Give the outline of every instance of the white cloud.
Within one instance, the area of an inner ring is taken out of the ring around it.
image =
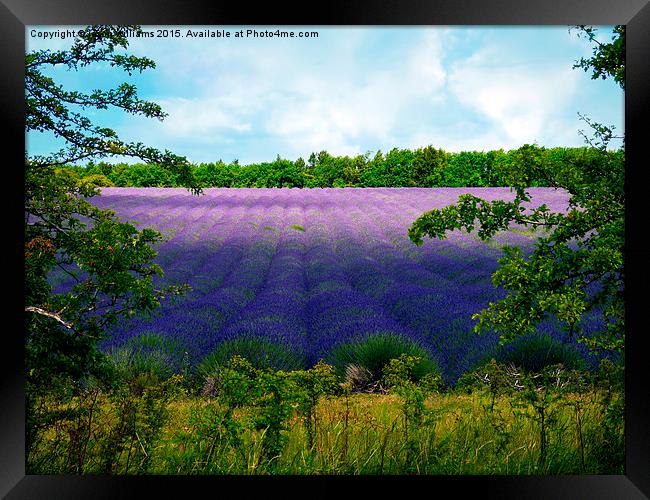
[[[146,40],[135,40],[134,48],[155,60],[157,77],[166,80],[165,86],[177,93],[172,97],[154,98],[170,116],[161,125],[155,127],[157,133],[189,144],[208,141],[211,136],[221,143],[228,133],[236,142],[248,134],[248,146],[252,145],[255,137],[266,137],[265,141],[277,144],[276,149],[297,157],[325,149],[333,154],[352,155],[363,153],[362,144],[396,144],[406,127],[417,128],[408,118],[427,106],[443,101],[446,75],[443,63],[445,44],[450,37],[449,30],[436,29],[400,31],[401,39],[409,42],[397,48],[386,42],[386,30],[344,29],[338,30],[320,29],[322,39],[291,43],[270,40],[254,45],[245,41],[180,40],[173,44],[166,40],[158,47],[145,46]]]
[[[407,91],[414,92],[422,92],[426,94],[432,94],[441,90],[444,86],[447,77],[447,73],[442,62],[445,54],[446,44],[451,43],[451,34],[448,29],[431,29],[424,32],[422,38],[422,42],[413,48],[407,60],[405,80],[407,84],[405,86]]]
[[[273,108],[266,123],[267,131],[299,154],[326,149],[332,153],[353,155],[363,153],[361,143],[384,144],[396,145],[397,137],[404,132],[404,127],[417,128],[417,124],[408,119],[422,108],[440,103],[444,96],[443,92],[446,74],[442,61],[445,34],[440,30],[428,30],[419,33],[420,43],[413,44],[395,65],[388,67],[358,58],[356,64],[347,62],[344,71],[336,71],[337,55],[330,61],[326,70],[314,75],[305,75],[287,83],[287,89],[294,95],[293,99]]]
[[[162,123],[162,132],[171,135],[182,136],[207,137],[220,132],[235,132],[239,133],[251,130],[252,126],[250,122],[232,112],[236,107],[236,102],[223,98],[191,99],[178,98],[163,99],[158,102],[169,115]]]
[[[411,149],[415,149],[431,145],[449,152],[468,151],[478,151],[496,149],[502,148],[507,149],[513,147],[513,142],[508,140],[493,130],[482,130],[477,132],[476,127],[468,123],[466,127],[460,126],[455,131],[440,127],[431,127],[420,131],[403,142],[400,147]],[[491,145],[486,148],[486,144]]]
[[[498,48],[483,48],[467,59],[454,64],[449,74],[449,90],[462,104],[488,118],[494,126],[510,140],[516,143],[532,142],[553,133],[548,126],[550,121],[555,120],[564,113],[567,106],[576,92],[579,75],[564,64],[552,65],[512,64],[503,61],[504,55]]]

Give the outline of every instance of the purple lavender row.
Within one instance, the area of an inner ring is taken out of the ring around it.
[[[280,315],[281,310],[295,310],[295,305],[279,294],[274,292],[269,283],[281,284],[274,277],[279,243],[281,236],[277,228],[282,223],[283,215],[281,207],[271,207],[263,212],[247,209],[245,219],[233,227],[237,228],[236,236],[224,249],[238,247],[243,255],[237,266],[225,278],[221,287],[207,294],[198,301],[207,313],[218,311],[218,319],[213,317],[208,331],[201,335],[200,346],[195,350],[198,358],[206,355],[222,341],[235,338],[264,336],[279,342],[283,340],[294,343],[300,336],[300,331],[293,335],[299,328],[295,317],[288,320]],[[239,206],[233,205],[232,210],[239,210]],[[190,307],[190,311],[196,316],[196,311]],[[224,300],[228,307],[224,308]],[[232,302],[232,298],[239,299]]]
[[[451,380],[458,377],[457,368],[449,370],[451,358],[464,358],[474,344],[485,343],[485,338],[464,336],[464,342],[451,352],[449,337],[468,332],[471,327],[470,320],[471,314],[480,308],[472,296],[466,293],[466,287],[462,287],[445,276],[445,268],[441,268],[441,272],[432,272],[402,254],[391,242],[398,236],[393,233],[385,234],[387,226],[373,216],[373,208],[358,214],[359,222],[376,236],[368,245],[350,245],[342,260],[350,265],[349,271],[356,289],[374,297],[393,320],[420,336],[424,344],[443,367],[445,378]],[[482,285],[483,289],[490,290],[489,274]],[[406,233],[407,227],[399,226],[399,232]]]
[[[388,331],[426,340],[445,366],[446,373],[457,373],[495,339],[480,340],[468,334],[470,315],[498,296],[488,279],[496,264],[497,250],[465,235],[452,235],[448,241],[430,240],[418,249],[407,240],[406,231],[416,216],[430,209],[455,202],[459,194],[470,192],[488,199],[514,197],[507,189],[333,189],[311,190],[277,189],[210,189],[201,197],[193,197],[183,190],[123,189],[106,190],[104,204],[125,215],[150,212],[146,222],[174,225],[168,214],[172,213],[181,229],[160,251],[161,259],[172,265],[169,276],[193,283],[196,292],[176,307],[163,306],[154,322],[143,320],[130,329],[130,335],[149,330],[161,332],[187,343],[196,360],[227,338],[238,336],[263,336],[303,346],[312,361],[339,343],[364,333]],[[533,203],[543,199],[553,210],[566,208],[567,194],[542,190],[534,194]]]
[[[350,238],[360,227],[346,223],[346,214],[352,209],[343,198],[329,210],[330,214],[315,214],[310,217],[310,224],[306,226],[306,231],[309,235],[309,242],[306,254],[307,279],[310,292],[308,305],[313,357],[325,357],[330,350],[339,343],[356,339],[369,334],[386,333],[400,334],[414,339],[418,337],[417,333],[393,320],[386,312],[382,304],[374,298],[355,289],[344,258],[345,249],[357,247],[363,248],[364,242],[359,239]]]
[[[251,299],[253,291],[235,287],[222,286],[224,279],[235,271],[250,242],[239,232],[235,231],[236,225],[242,218],[249,218],[254,215],[243,210],[220,210],[214,203],[218,199],[205,197],[202,201],[214,208],[212,214],[222,212],[225,224],[219,224],[221,219],[212,220],[212,225],[201,239],[192,237],[187,240],[177,233],[159,252],[163,260],[171,255],[171,266],[165,268],[168,282],[175,278],[178,283],[189,282],[194,286],[194,292],[186,299],[181,299],[179,304],[162,307],[153,318],[132,320],[115,331],[111,342],[106,345],[118,345],[139,334],[151,332],[161,334],[175,341],[186,349],[194,360],[200,360],[205,354],[205,345],[228,317],[236,313]],[[184,191],[174,195],[185,197],[188,206],[198,199]],[[216,234],[223,236],[225,231],[227,236],[219,248],[218,244],[214,246],[212,236]],[[164,205],[154,204],[153,214],[164,213]],[[140,199],[146,205],[147,197]],[[157,195],[154,200],[164,198]],[[158,193],[165,190],[154,190]]]
[[[207,353],[223,341],[238,338],[263,338],[292,349],[308,350],[306,343],[306,327],[304,323],[305,296],[302,257],[304,247],[303,236],[297,231],[303,219],[300,207],[296,205],[289,207],[275,197],[269,197],[267,208],[252,222],[257,231],[248,244],[252,247],[258,245],[260,240],[278,237],[275,252],[268,267],[263,273],[253,265],[248,267],[256,271],[257,275],[264,278],[264,283],[260,285],[258,294],[225,324],[206,347]],[[286,226],[286,222],[292,222],[292,226]]]

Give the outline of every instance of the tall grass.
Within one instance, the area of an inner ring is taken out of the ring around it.
[[[564,394],[544,407],[547,417],[544,438],[545,460],[539,461],[542,447],[540,425],[534,405],[510,394],[493,395],[482,389],[431,394],[424,402],[424,413],[416,428],[409,427],[404,411],[404,398],[397,394],[344,393],[334,396],[321,396],[315,408],[309,437],[306,422],[294,408],[282,425],[283,446],[277,455],[269,456],[266,443],[267,428],[251,425],[259,408],[245,404],[230,408],[219,400],[184,393],[147,390],[149,400],[114,399],[96,391],[91,398],[73,400],[67,408],[58,406],[60,412],[76,409],[76,419],[50,427],[28,461],[28,473],[72,473],[239,474],[508,474],[619,474],[623,463],[608,463],[601,450],[612,445],[612,432],[605,432],[604,421],[619,396],[595,387],[590,390]],[[84,455],[70,453],[81,441]],[[409,439],[409,433],[417,432],[417,439]],[[617,446],[623,447],[621,428],[620,437]],[[86,411],[92,404],[93,416]]]

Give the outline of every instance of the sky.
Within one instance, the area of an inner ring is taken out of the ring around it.
[[[129,38],[129,53],[154,59],[157,67],[132,76],[108,65],[96,65],[76,72],[61,68],[46,73],[66,88],[84,91],[113,88],[125,81],[136,86],[140,98],[158,103],[168,115],[163,121],[131,115],[118,110],[88,112],[88,116],[101,125],[114,129],[122,140],[137,142],[185,156],[194,163],[238,160],[241,165],[273,160],[278,156],[292,160],[325,150],[332,154],[353,156],[398,148],[414,149],[431,145],[451,152],[516,149],[526,143],[549,147],[586,145],[578,130],[591,131],[577,113],[624,133],[624,93],[613,80],[591,80],[591,74],[571,67],[582,57],[591,57],[591,44],[567,26],[349,27],[291,26],[142,26],[145,31],[163,35],[150,38]],[[73,39],[50,36],[79,26],[26,26],[26,51],[70,48]],[[27,155],[40,155],[60,149],[63,145],[50,135],[30,132],[27,137]],[[187,32],[230,32],[230,37],[192,37]],[[294,32],[295,37],[253,36],[253,32]],[[611,41],[611,26],[598,28],[601,41]],[[305,32],[318,34],[299,38]]]

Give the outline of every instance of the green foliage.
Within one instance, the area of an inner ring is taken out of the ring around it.
[[[464,182],[454,174],[459,173],[463,176],[464,172],[460,172],[448,169],[449,159],[455,157],[455,155],[449,154],[440,149],[433,148],[432,146],[428,146],[415,151],[412,163],[412,170],[413,186],[431,187],[452,186]]]
[[[27,317],[27,359],[41,364],[28,366],[28,378],[38,371],[47,379],[48,363],[41,357],[30,354],[51,349],[64,342],[79,349],[75,356],[92,360],[100,356],[93,350],[103,331],[120,317],[153,310],[163,297],[183,293],[182,287],[154,290],[152,276],[162,276],[162,270],[153,262],[157,254],[151,246],[161,241],[160,234],[150,229],[137,230],[134,226],[120,222],[111,211],[95,208],[86,199],[98,194],[97,186],[106,185],[111,172],[104,164],[91,164],[88,175],[80,176],[78,170],[56,168],[74,160],[120,154],[151,160],[177,174],[177,181],[191,182],[187,161],[119,141],[113,131],[93,125],[86,117],[66,106],[80,104],[82,108],[101,109],[114,106],[135,114],[162,119],[165,115],[158,106],[138,99],[134,87],[124,84],[113,90],[97,91],[87,95],[65,89],[41,73],[44,67],[66,66],[71,70],[97,63],[108,63],[129,73],[154,67],[149,59],[114,53],[117,47],[126,48],[128,44],[121,27],[94,26],[84,31],[69,51],[35,51],[26,55],[26,131],[51,132],[63,139],[67,148],[48,157],[35,157],[26,159],[25,182],[25,293]],[[61,268],[73,278],[75,284],[68,293],[52,294],[47,281],[48,274],[56,267]],[[71,349],[60,349],[50,355],[70,356]],[[49,335],[72,338],[70,340],[52,339]],[[76,372],[85,372],[90,363]]]
[[[265,458],[270,461],[277,459],[288,441],[286,421],[292,412],[291,397],[288,379],[284,371],[275,372],[265,371],[258,374],[256,388],[259,395],[256,403],[257,409],[256,415],[254,420],[255,430],[264,432],[262,444]]]
[[[409,238],[420,245],[424,236],[444,239],[448,231],[462,229],[469,232],[478,226],[478,236],[485,240],[514,223],[526,227],[543,227],[549,231],[548,235],[538,239],[531,255],[525,257],[518,247],[506,247],[492,280],[495,286],[504,288],[508,293],[504,299],[489,304],[488,308],[474,315],[477,321],[476,331],[497,330],[505,341],[532,331],[549,313],[559,319],[571,334],[581,334],[581,319],[585,313],[600,309],[608,321],[605,329],[594,337],[580,339],[594,348],[619,349],[623,347],[624,321],[623,294],[624,192],[623,188],[624,158],[621,151],[614,152],[596,148],[584,149],[569,156],[570,162],[552,160],[548,149],[527,145],[518,150],[511,163],[504,163],[501,176],[517,190],[513,202],[497,201],[489,202],[468,194],[460,196],[457,204],[425,213],[414,222],[409,230]],[[531,199],[525,188],[539,178],[546,178],[552,185],[566,189],[571,194],[568,213],[551,213],[545,205],[532,209],[524,205]]]
[[[528,372],[540,372],[545,366],[560,364],[570,370],[585,370],[586,363],[582,355],[575,346],[563,343],[552,338],[549,334],[536,332],[531,334],[523,335],[506,344],[500,345],[494,355],[498,363],[511,364]]]
[[[473,187],[496,186],[498,182],[495,163],[495,155],[475,152],[460,152],[460,153],[449,155],[448,166],[443,170],[444,174],[444,182],[438,181],[438,185],[442,184],[452,187]]]
[[[187,474],[210,474],[227,473],[230,467],[227,463],[223,465],[224,459],[233,454],[241,460],[245,460],[243,437],[244,426],[241,422],[234,418],[232,408],[220,406],[216,403],[210,402],[206,404],[195,405],[191,408],[186,427],[175,436],[174,445],[184,451],[173,462],[177,471],[182,471]]]
[[[374,158],[364,169],[361,175],[361,180],[363,185],[369,187],[401,187],[415,184],[412,180],[413,151],[405,150],[393,149],[385,157],[378,151]]]
[[[511,363],[497,362],[494,358],[473,372],[463,375],[459,381],[458,390],[472,392],[480,389],[490,397],[490,404],[485,406],[487,414],[491,416],[501,448],[511,441],[512,433],[504,428],[502,414],[494,409],[499,397],[507,396],[515,417],[529,420],[535,425],[539,438],[539,454],[533,468],[536,473],[547,474],[552,472],[550,441],[554,430],[558,427],[560,414],[568,407],[574,408],[577,416],[576,422],[580,441],[581,462],[583,470],[585,466],[583,430],[580,414],[584,409],[583,399],[574,397],[578,394],[585,394],[590,384],[587,377],[581,372],[567,369],[561,364],[548,364],[535,371],[522,370]]]
[[[392,333],[376,333],[360,339],[340,344],[334,348],[326,360],[335,367],[340,378],[346,374],[346,368],[351,365],[362,367],[370,373],[368,383],[379,382],[382,378],[384,368],[392,359],[396,359],[405,354],[418,357],[418,361],[412,368],[411,373],[415,380],[420,380],[430,373],[439,374],[439,368],[427,350],[422,347],[412,340]]]
[[[89,26],[77,37],[69,50],[36,50],[25,55],[26,131],[49,133],[62,140],[65,148],[48,155],[25,157],[25,279],[26,387],[28,435],[27,449],[41,426],[36,405],[46,395],[58,394],[62,404],[70,401],[82,381],[95,377],[106,385],[115,385],[115,370],[96,347],[108,328],[122,318],[153,311],[163,299],[180,295],[187,290],[186,286],[155,287],[153,278],[162,276],[164,271],[155,263],[156,253],[153,247],[163,240],[159,233],[147,228],[139,229],[118,219],[113,212],[95,207],[87,199],[99,194],[99,187],[130,182],[114,177],[118,168],[104,163],[94,163],[94,159],[117,156],[133,157],[154,165],[140,170],[138,178],[155,174],[148,184],[156,185],[172,182],[186,186],[194,192],[200,191],[187,160],[168,151],[160,152],[143,144],[123,142],[114,131],[96,124],[89,118],[94,110],[114,108],[145,117],[162,119],[166,116],[157,104],[140,100],[133,85],[124,83],[113,89],[85,93],[66,89],[46,74],[53,68],[66,68],[71,71],[103,64],[131,73],[155,67],[152,60],[124,53],[129,43],[124,30],[140,31],[138,26]],[[47,278],[55,269],[66,273],[74,284],[66,291],[54,294]],[[86,169],[62,167],[82,160],[91,160]],[[121,168],[124,173],[137,171],[130,168]]]
[[[154,453],[161,440],[163,429],[169,418],[169,403],[181,395],[181,377],[176,375],[136,391],[127,383],[121,383],[107,392],[99,387],[91,387],[81,390],[74,388],[72,396],[66,400],[48,395],[39,395],[28,417],[31,421],[27,427],[28,431],[33,433],[30,440],[31,446],[27,447],[26,470],[28,474],[143,474],[149,471]]]
[[[204,377],[208,377],[229,361],[232,356],[237,355],[246,359],[254,367],[258,369],[272,369],[289,371],[303,369],[306,365],[305,354],[294,346],[259,337],[242,337],[222,342],[209,354],[203,359],[198,368],[198,372]]]
[[[55,173],[60,176],[66,176],[70,179],[74,180],[81,188],[90,188],[115,187],[112,181],[102,173],[94,173],[96,169],[92,168],[85,169],[80,167],[73,166],[69,166],[55,169]]]
[[[625,372],[623,363],[616,363],[606,359],[601,361],[594,383],[600,397],[598,402],[602,412],[601,424],[597,430],[585,439],[596,441],[600,444],[596,447],[596,452],[593,458],[595,468],[599,471],[615,471],[620,474],[624,473],[625,453]]]
[[[393,358],[384,366],[382,379],[387,388],[398,388],[411,387],[417,385],[422,389],[431,392],[438,390],[442,384],[440,373],[432,370],[420,377],[416,375],[415,371],[422,362],[420,357],[403,353],[397,358]]]
[[[597,41],[597,30],[591,26],[579,25],[574,27],[580,30],[578,36],[587,38],[589,42],[593,42],[592,50],[593,56],[587,59],[582,58],[572,67],[577,68],[582,68],[585,72],[592,71],[591,79],[604,79],[611,77],[620,85],[622,89],[625,89],[625,25],[618,25],[614,27],[611,44]]]
[[[614,151],[606,149],[613,136],[612,129],[581,116],[593,130],[594,140],[590,139],[583,133],[590,147],[570,150],[559,148],[550,150],[534,145],[525,145],[501,159],[497,169],[502,180],[517,192],[512,202],[495,201],[489,202],[468,194],[460,197],[458,204],[427,212],[414,221],[409,231],[409,238],[420,246],[424,236],[443,239],[449,231],[463,229],[469,232],[478,226],[478,236],[486,241],[499,231],[508,229],[511,224],[547,230],[549,234],[537,240],[534,251],[528,257],[517,247],[506,247],[499,267],[492,277],[493,284],[507,291],[506,297],[474,315],[476,331],[498,331],[503,342],[534,331],[539,323],[550,315],[560,320],[570,335],[575,335],[592,349],[623,351],[624,347],[624,231],[625,194],[624,190],[625,156],[623,150]],[[595,42],[594,58],[581,61],[575,66],[594,69],[594,77],[612,75],[624,89],[624,26],[616,26],[615,41],[609,45],[597,42],[594,28],[580,26],[591,42]],[[531,200],[526,188],[538,185],[564,188],[571,194],[568,213],[551,213],[545,205],[532,209],[524,207]],[[605,320],[602,330],[588,336],[581,334],[581,319],[590,312],[599,312]]]
[[[426,409],[424,404],[425,396],[424,392],[416,385],[411,381],[413,368],[419,361],[418,357],[402,354],[399,358],[391,360],[386,366],[384,370],[384,380],[388,387],[403,398],[403,403],[401,408],[404,419],[404,424],[405,442],[407,450],[407,464],[414,461],[415,455],[417,452],[417,441],[420,439],[419,432],[422,425]]]
[[[198,182],[205,187],[232,187],[235,182],[236,170],[231,165],[227,165],[221,160],[214,163],[202,163],[196,166],[194,170],[194,174]]]
[[[29,160],[36,166],[61,166],[90,158],[101,158],[118,155],[139,158],[159,165],[176,175],[181,183],[193,189],[198,189],[187,160],[168,151],[162,153],[141,143],[130,143],[122,141],[112,129],[94,124],[82,111],[97,109],[120,108],[130,113],[162,120],[166,115],[157,104],[139,99],[135,85],[123,83],[116,88],[107,90],[95,90],[87,94],[73,90],[67,90],[44,74],[43,68],[64,67],[73,72],[94,64],[106,64],[124,70],[128,75],[155,67],[155,62],[145,57],[137,57],[120,51],[129,47],[126,31],[141,32],[140,26],[115,26],[97,25],[87,27],[75,40],[71,49],[58,51],[44,50],[33,51],[25,55],[26,130],[51,133],[65,142],[65,148],[48,156],[35,156]]]
[[[456,385],[456,390],[469,393],[475,390],[488,390],[490,397],[490,411],[492,411],[497,397],[504,394],[509,394],[513,388],[513,382],[518,374],[515,367],[499,363],[492,357],[488,362],[484,363],[474,370],[463,374],[459,379]]]
[[[115,368],[120,379],[129,383],[134,387],[144,387],[157,384],[167,379],[179,371],[187,371],[187,367],[182,365],[189,361],[186,353],[179,344],[156,333],[144,333],[130,339],[122,346],[109,350],[107,354],[111,362]]]
[[[27,163],[25,184],[25,209],[29,216],[25,225],[25,278],[26,338],[27,382],[48,391],[55,373],[77,379],[93,372],[99,377],[102,355],[95,349],[106,328],[122,317],[129,317],[137,311],[146,313],[155,309],[164,297],[182,294],[186,287],[172,286],[158,290],[153,287],[152,276],[162,276],[162,270],[154,262],[156,253],[151,246],[161,240],[161,235],[149,229],[138,230],[133,226],[119,221],[112,212],[96,208],[85,199],[96,194],[95,187],[78,183],[75,177],[48,167]],[[56,268],[63,269],[74,281],[70,291],[53,294],[47,276]]]
[[[115,186],[110,179],[105,176],[100,174],[89,176],[81,180],[82,182],[89,183],[94,186],[99,187],[113,187]]]
[[[553,390],[553,385],[548,378],[554,373],[551,368],[547,368],[543,373],[535,374],[534,376],[528,375],[524,376],[520,385],[515,386],[518,391],[514,404],[526,412],[532,407],[533,411],[532,418],[539,423],[540,443],[539,467],[543,473],[546,465],[548,441],[547,429],[549,424],[548,420],[553,416],[548,414],[552,403],[557,396],[557,392]]]
[[[161,436],[162,429],[169,415],[168,403],[176,398],[180,393],[180,385],[182,377],[175,375],[159,383],[149,385],[135,392],[130,388],[121,387],[109,395],[117,412],[117,421],[107,433],[105,440],[102,444],[102,461],[100,465],[100,470],[103,474],[120,472],[124,474],[133,473],[140,474],[148,472],[153,450]]]
[[[291,372],[289,375],[295,384],[295,393],[297,401],[297,410],[304,422],[306,427],[308,442],[308,450],[314,450],[316,428],[317,424],[316,411],[317,406],[322,396],[328,396],[336,394],[339,390],[337,382],[337,378],[333,367],[320,360],[311,370],[299,370]]]
[[[108,176],[114,184],[121,187],[129,186],[136,187],[163,187],[169,185],[177,185],[177,175],[158,164],[141,164],[123,165],[112,172]]]
[[[333,394],[337,389],[336,378],[332,367],[320,362],[309,370],[295,370],[290,372],[270,369],[258,369],[243,357],[235,355],[226,364],[218,366],[218,371],[214,372],[216,394],[223,406],[231,410],[246,405],[252,409],[249,422],[252,430],[262,432],[262,454],[265,461],[270,464],[271,469],[275,468],[274,462],[282,452],[288,440],[286,433],[288,419],[296,410],[305,422],[310,442],[310,450],[313,446],[313,436],[316,423],[314,411],[321,395]]]
[[[221,170],[232,173],[232,187],[267,187],[271,188],[294,187],[303,187],[304,181],[304,177],[302,171],[292,162],[288,160],[282,159],[278,156],[275,161],[270,163],[252,164],[244,166],[235,165],[223,166]]]
[[[455,155],[451,155],[448,166],[445,172],[445,178],[448,179],[447,183],[452,187],[477,187],[489,185],[489,178],[488,169],[491,165],[486,165],[486,155],[468,151],[464,151]]]
[[[527,474],[624,473],[624,433],[621,365],[605,362],[594,378],[553,365],[538,373],[527,373],[493,361],[475,373],[476,387],[468,395],[436,392],[438,378],[431,376],[432,385],[415,381],[412,372],[419,359],[405,354],[390,361],[384,371],[384,381],[392,394],[353,394],[338,385],[333,366],[320,362],[309,370],[285,371],[257,370],[242,357],[233,357],[221,371],[215,398],[191,397],[182,391],[179,377],[152,384],[137,392],[127,383],[106,394],[100,387],[88,387],[63,404],[56,398],[43,398],[39,403],[41,428],[27,461],[27,473],[44,474],[78,473],[153,474]]]
[[[310,156],[310,161],[306,173],[310,177],[309,181],[305,187],[332,187],[338,179],[343,180],[345,176],[344,171],[344,165],[347,157],[334,157],[324,150],[315,155]]]
[[[521,149],[506,151],[500,150],[484,152],[473,151],[449,152],[429,146],[413,150],[394,148],[385,155],[380,150],[371,158],[369,153],[351,158],[347,156],[334,156],[324,151],[314,156],[308,165],[302,158],[292,161],[278,157],[275,161],[240,165],[237,161],[227,164],[220,160],[213,163],[203,163],[187,166],[196,183],[204,188],[215,187],[302,188],[359,187],[485,187],[507,185],[508,171],[516,168],[523,155],[537,155],[538,146],[526,146],[532,150],[528,153]],[[85,166],[65,166],[66,170],[77,175],[81,183],[89,176],[97,186],[108,182],[120,187],[179,187],[183,185],[183,177],[156,163],[136,164],[117,163],[113,165],[103,162],[95,163],[91,161]],[[545,163],[569,162],[585,148],[551,148],[546,155],[538,155],[537,161]],[[530,179],[529,186],[547,186],[552,184],[548,178],[538,175]],[[105,178],[95,177],[102,174]]]

